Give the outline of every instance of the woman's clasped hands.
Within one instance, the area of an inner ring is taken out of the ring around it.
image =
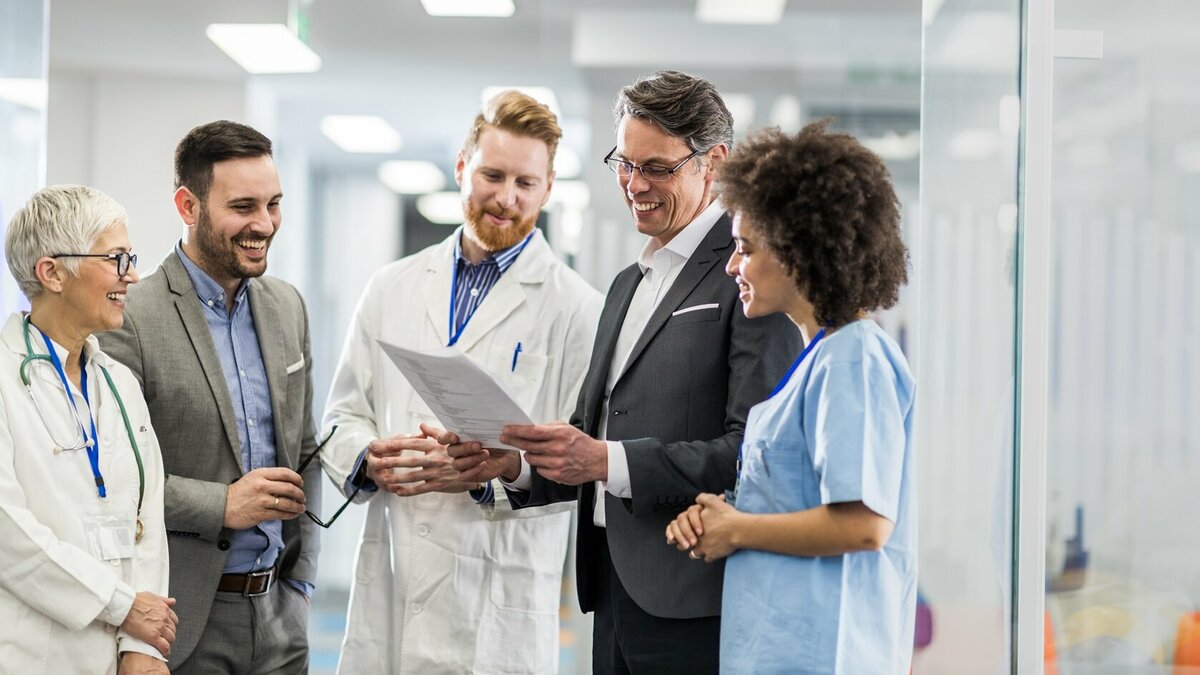
[[[696,503],[681,513],[666,528],[667,544],[676,546],[678,550],[687,552],[692,559],[713,562],[727,557],[739,548],[737,541],[738,519],[742,514],[726,501],[724,496],[702,493],[696,498]]]

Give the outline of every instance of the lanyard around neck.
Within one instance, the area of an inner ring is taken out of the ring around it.
[[[808,354],[812,351],[825,335],[825,330],[823,327],[805,347],[773,390],[768,398],[772,398],[781,391],[804,360]]]
[[[454,346],[466,328],[474,314],[482,303],[482,298],[479,302],[465,318],[461,326],[455,329],[455,322],[458,288],[458,273],[460,260],[465,264],[471,264],[460,256],[452,253],[452,271],[448,325],[449,346]],[[514,257],[518,257],[531,240],[535,232],[530,232],[522,242]],[[457,245],[461,247],[461,242]]]
[[[772,398],[782,390],[805,359],[826,334],[823,327],[805,347],[778,384],[768,398]],[[732,496],[735,503],[740,483],[743,461],[743,444],[739,444],[737,458],[735,484]]]
[[[88,419],[91,430],[90,438],[80,421],[80,431],[83,436],[89,462],[98,493],[100,498],[106,498],[106,486],[99,465],[99,441],[88,395],[87,382],[86,357],[81,354],[81,378],[80,389],[88,409]],[[68,399],[75,410],[76,419],[80,419],[77,405],[71,392],[64,368],[51,341],[45,333],[41,333],[43,339],[48,350],[50,358],[63,385]]]

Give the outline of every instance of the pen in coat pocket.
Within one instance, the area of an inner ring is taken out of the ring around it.
[[[515,372],[518,360],[519,355],[522,350],[522,343],[518,342],[515,347],[513,355],[511,371]]]

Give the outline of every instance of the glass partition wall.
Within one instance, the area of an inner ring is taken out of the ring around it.
[[[43,184],[45,172],[45,121],[47,90],[46,67],[46,3],[41,0],[0,0],[0,238],[12,215]],[[26,304],[6,267],[0,274],[0,317]]]
[[[1056,0],[1054,18],[1058,34],[1052,93],[1049,393],[1046,460],[1045,604],[1051,620],[1048,635],[1061,674],[1183,675],[1200,673],[1200,488],[1200,361],[1195,348],[1200,321],[1200,114],[1195,27],[1200,24],[1200,6],[1191,0],[1135,4],[1103,0]]]

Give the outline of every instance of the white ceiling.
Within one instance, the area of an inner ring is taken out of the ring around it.
[[[373,168],[381,157],[347,155],[318,134],[319,117],[331,113],[381,114],[404,135],[404,147],[393,157],[434,161],[448,166],[486,85],[542,85],[554,88],[560,100],[567,140],[587,162],[592,160],[590,133],[608,134],[600,127],[618,85],[667,66],[710,77],[724,92],[746,93],[757,103],[753,126],[766,125],[770,107],[780,93],[798,96],[806,110],[843,111],[866,124],[875,112],[895,125],[914,127],[918,109],[921,44],[920,0],[790,0],[783,22],[773,26],[718,26],[695,21],[693,0],[517,0],[517,14],[504,20],[427,17],[417,0],[315,0],[303,2],[308,18],[310,44],[324,61],[317,74],[249,77],[203,35],[206,25],[215,22],[283,22],[289,10],[286,0],[103,0],[51,0],[50,66],[55,69],[128,72],[247,82],[251,91],[279,102],[278,141],[303,144],[315,164],[340,168]]]

